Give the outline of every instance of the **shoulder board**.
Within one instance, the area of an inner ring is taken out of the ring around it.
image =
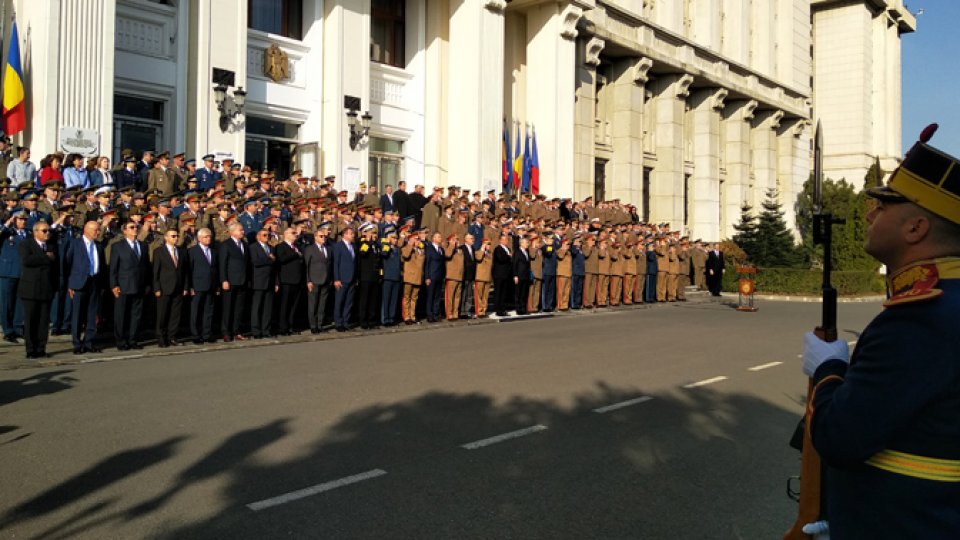
[[[917,289],[915,288],[894,296],[884,302],[883,307],[889,307],[912,303],[927,301],[943,296],[943,290],[935,288],[923,289]]]

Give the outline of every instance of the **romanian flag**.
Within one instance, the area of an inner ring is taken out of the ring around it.
[[[519,124],[518,124],[516,136],[515,153],[513,164],[513,191],[517,193],[520,189],[520,186],[523,169],[523,158],[521,153],[520,130]]]
[[[513,174],[512,176],[511,156],[509,132],[505,123],[504,125],[502,139],[502,191],[508,193],[510,192],[512,185]]]
[[[530,160],[531,164],[530,175],[531,192],[535,195],[539,194],[539,172],[540,174],[536,136],[535,128],[532,135],[532,147]]]
[[[524,153],[522,167],[522,193],[529,193],[531,188],[531,165],[532,167],[530,144],[530,135],[529,131],[525,131]]]
[[[24,91],[22,70],[20,60],[19,42],[16,22],[14,22],[12,30],[11,39],[6,67],[3,79],[3,94],[2,98],[3,126],[6,135],[11,136],[22,131],[26,126],[26,116],[24,100]]]

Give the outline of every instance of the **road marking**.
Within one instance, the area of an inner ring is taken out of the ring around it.
[[[748,370],[754,372],[778,366],[784,363],[776,360],[775,362],[772,362],[748,368]]]
[[[502,434],[488,438],[461,445],[461,448],[472,450],[480,448],[508,440],[548,429],[547,426],[538,424],[530,427]]]
[[[688,384],[683,386],[683,388],[689,389],[708,385],[728,379],[726,376],[718,376],[712,378]]]
[[[644,396],[628,400],[598,408],[593,410],[593,412],[601,414],[645,402],[649,401],[653,399],[651,396]]]
[[[363,473],[343,478],[329,482],[319,484],[246,505],[250,509],[254,511],[259,511],[308,497],[349,485],[382,476],[388,474],[383,469],[375,469]]]

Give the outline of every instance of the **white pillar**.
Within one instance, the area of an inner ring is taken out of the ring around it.
[[[428,186],[447,185],[447,97],[449,93],[449,72],[448,68],[449,40],[449,0],[428,0],[426,4],[426,39],[424,52],[425,60],[424,147],[424,178],[408,178],[408,191],[412,192],[415,183]]]
[[[504,10],[507,3],[503,0],[450,0],[449,47],[448,148],[455,149],[456,154],[448,160],[450,182],[473,189],[498,189],[502,182],[501,148],[503,117]]]
[[[230,87],[229,95],[238,86],[245,86],[247,78],[247,10],[237,8],[230,0],[214,0],[206,2],[190,2],[190,44],[188,74],[188,117],[195,120],[186,122],[188,126],[195,124],[195,129],[187,131],[187,151],[198,158],[209,152],[228,152],[236,156],[243,156],[245,142],[245,130],[242,124],[232,124],[225,130],[221,129],[220,115],[214,97],[213,69],[221,69],[234,72],[234,87]],[[240,31],[224,32],[223,28],[244,29]]]
[[[796,218],[795,205],[797,197],[803,190],[803,185],[810,176],[809,146],[807,146],[809,121],[804,119],[796,118],[782,122],[777,136],[778,176],[778,181],[780,192],[780,199],[786,223],[796,239],[800,241],[799,232],[796,228]]]
[[[720,237],[729,238],[736,234],[733,225],[739,222],[742,204],[748,201],[747,197],[751,183],[751,122],[758,104],[756,100],[737,100],[728,103],[724,110],[726,177],[721,194],[721,221],[723,225]]]
[[[698,90],[690,99],[694,117],[693,154],[694,170],[691,180],[690,231],[691,236],[709,239],[720,239],[720,196],[721,112],[728,91],[722,88]]]
[[[646,68],[638,70],[638,63],[646,66],[650,63],[649,59],[626,59],[618,62],[613,66],[612,75],[613,112],[612,116],[613,128],[613,158],[609,168],[608,183],[612,185],[610,198],[618,198],[623,202],[641,206],[643,174],[643,114],[646,74]]]
[[[592,38],[588,41],[581,40],[578,46],[575,110],[575,160],[573,197],[577,200],[582,200],[594,194],[595,170],[595,139],[596,83],[596,69],[600,62],[599,55],[606,43],[598,38]]]
[[[752,146],[752,152],[754,180],[754,189],[747,197],[756,212],[760,212],[762,203],[766,200],[768,190],[778,188],[777,181],[777,152],[776,133],[780,120],[784,115],[783,111],[765,110],[758,112],[753,123]]]
[[[675,231],[683,225],[684,179],[684,118],[686,103],[693,77],[689,74],[664,75],[653,81],[653,90],[656,96],[656,148],[657,162],[651,176],[650,196],[651,208],[651,220],[655,222],[669,222]]]
[[[370,0],[326,0],[324,5],[323,58],[323,136],[322,141],[323,175],[337,175],[337,187],[343,187],[348,174],[355,174],[358,170],[361,183],[368,179],[368,145],[365,141],[353,149],[349,148],[350,132],[345,113],[344,100],[346,96],[357,97],[361,100],[360,112],[370,109],[369,93],[370,79],[370,37],[369,22]]]
[[[561,197],[572,197],[574,193],[574,145],[576,54],[575,40],[577,36],[576,24],[582,13],[581,7],[561,2],[550,2],[529,8],[527,12],[527,93],[526,98],[527,120],[536,127],[540,170],[540,192]]]

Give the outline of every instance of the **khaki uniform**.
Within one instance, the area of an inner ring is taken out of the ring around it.
[[[444,248],[444,255],[447,260],[445,267],[446,272],[445,277],[445,283],[444,296],[445,308],[448,320],[456,320],[459,316],[459,308],[462,295],[462,285],[464,266],[463,251],[448,244]]]
[[[667,301],[677,301],[677,289],[679,280],[680,266],[679,258],[674,248],[674,250],[669,251],[667,256],[668,264],[667,287],[666,296],[667,294]]]
[[[584,256],[585,264],[584,294],[583,305],[584,308],[593,308],[596,302],[598,276],[599,272],[600,251],[598,246],[594,245],[590,247],[584,246],[582,252]]]
[[[603,249],[599,249],[598,279],[597,286],[597,307],[606,307],[609,299],[610,286],[611,264],[612,260],[611,256],[610,247]]]
[[[404,245],[401,250],[401,258],[403,262],[403,283],[402,314],[404,321],[416,321],[416,307],[420,289],[423,279],[423,271],[424,257],[423,244],[418,241],[414,245],[408,244]]]
[[[178,191],[178,179],[171,168],[162,169],[158,166],[150,170],[147,180],[147,187],[148,191],[152,190],[156,190],[159,196],[163,198],[169,197]]]
[[[625,246],[621,251],[621,256],[624,262],[623,294],[622,297],[624,305],[631,305],[634,300],[637,276],[637,263],[636,254],[633,246]]]
[[[667,300],[668,261],[667,250],[667,246],[656,246],[655,250],[658,265],[656,298],[658,302],[663,302]]]
[[[689,276],[691,267],[691,250],[688,248],[684,248],[677,253],[679,264],[679,271],[677,287],[677,300],[685,300],[685,288],[690,285],[690,280]]]
[[[443,243],[446,244],[448,238],[451,234],[455,234],[454,231],[457,219],[443,215],[439,219],[436,231],[430,231],[433,232],[439,232],[441,235]]]
[[[439,206],[432,202],[427,202],[422,210],[421,226],[427,228],[430,235],[438,231],[441,210]]]
[[[530,265],[533,278],[528,292],[527,305],[527,309],[528,313],[533,313],[539,310],[540,299],[543,281],[542,264],[543,260],[539,249],[531,247],[528,251],[530,259]]]
[[[492,272],[493,260],[492,251],[486,251],[482,248],[475,251],[476,269],[474,297],[475,312],[478,317],[482,317],[486,316],[488,301],[492,279]]]
[[[705,267],[707,259],[707,252],[700,248],[695,247],[691,249],[691,259],[694,272],[694,283],[698,290],[706,290],[705,275]]]
[[[610,249],[611,266],[610,271],[610,295],[609,302],[611,306],[615,306],[619,305],[623,294],[623,284],[625,272],[625,258],[623,257],[621,248],[618,247]]]

